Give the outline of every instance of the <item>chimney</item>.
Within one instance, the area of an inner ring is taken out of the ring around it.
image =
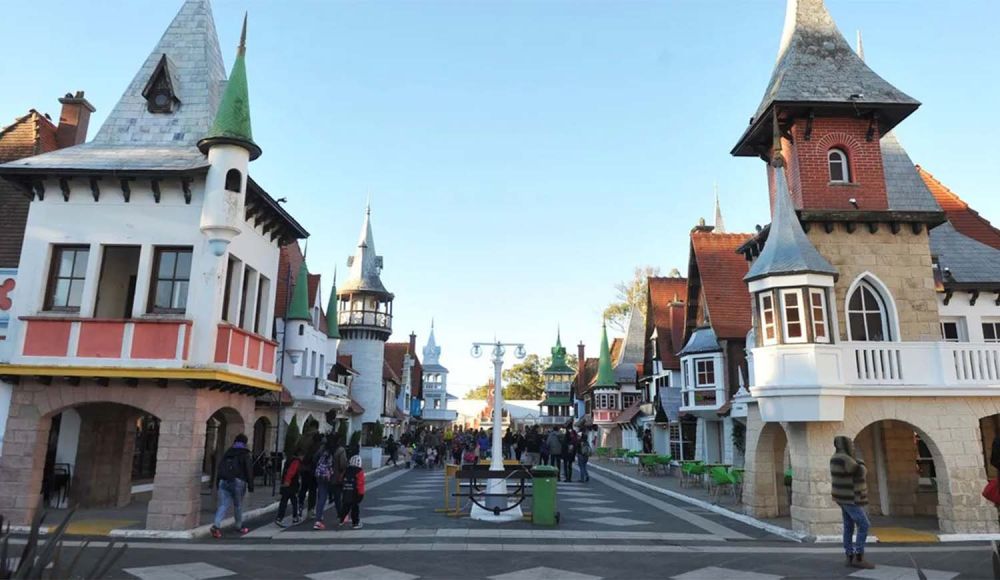
[[[81,144],[86,141],[90,116],[96,109],[84,96],[84,91],[77,91],[75,95],[68,93],[58,100],[62,105],[56,137],[57,143],[60,148],[68,147]]]
[[[585,346],[582,340],[578,345],[578,359],[577,388],[574,394],[577,398],[583,393],[586,387],[586,369]]]
[[[410,355],[415,357],[416,351],[416,338],[417,338],[415,333],[411,331],[409,338],[409,347],[408,352]]]

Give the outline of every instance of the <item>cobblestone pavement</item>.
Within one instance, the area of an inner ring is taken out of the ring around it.
[[[132,541],[113,577],[151,580],[233,578],[310,578],[316,580],[450,578],[581,580],[605,578],[645,578],[761,580],[788,578],[824,578],[917,579],[911,554],[929,579],[987,578],[991,572],[988,548],[982,544],[884,545],[870,547],[869,559],[880,565],[875,571],[860,571],[845,567],[840,548],[832,544],[797,544],[736,521],[597,474],[587,483],[561,483],[558,487],[558,508],[562,516],[559,526],[544,529],[526,522],[498,525],[449,516],[433,511],[444,503],[442,471],[402,470],[387,472],[372,481],[362,509],[363,530],[346,528],[313,531],[310,522],[282,530],[270,522],[256,527],[248,536],[183,542]]]

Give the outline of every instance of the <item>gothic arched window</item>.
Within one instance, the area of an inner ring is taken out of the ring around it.
[[[890,327],[889,312],[885,299],[877,289],[867,282],[861,281],[854,290],[848,301],[848,323],[849,339],[855,341],[885,341],[892,340]]]
[[[834,148],[829,150],[828,157],[830,181],[836,183],[851,183],[847,154],[841,149]]]

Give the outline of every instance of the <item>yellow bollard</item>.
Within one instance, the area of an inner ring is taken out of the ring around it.
[[[453,464],[445,464],[444,491],[444,508],[435,509],[435,512],[443,512],[449,514],[459,511],[460,507],[460,498],[454,497],[455,505],[454,509],[451,507],[452,497],[452,482],[457,481],[455,476],[460,466]],[[457,493],[458,489],[454,491]]]

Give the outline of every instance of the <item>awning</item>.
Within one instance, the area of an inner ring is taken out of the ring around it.
[[[619,414],[615,422],[619,424],[625,423],[629,423],[639,414],[641,405],[642,405],[641,401],[636,401],[626,409]]]
[[[571,401],[569,397],[549,397],[539,403],[539,406],[563,406],[570,405]]]
[[[728,401],[722,405],[717,411],[717,415],[722,417],[727,416],[730,412],[732,405],[732,401]]]
[[[348,407],[348,413],[355,415],[362,415],[365,411],[364,407],[363,407],[352,398]]]

